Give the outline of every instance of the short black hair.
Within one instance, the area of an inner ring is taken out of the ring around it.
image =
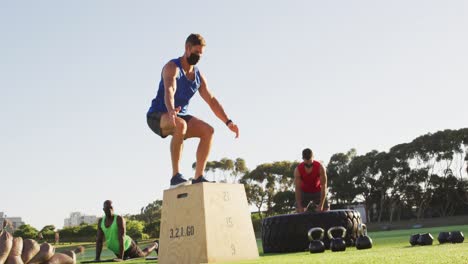
[[[305,160],[310,160],[312,158],[313,154],[312,150],[308,148],[307,148],[303,150],[302,153],[302,158]]]
[[[201,45],[202,46],[206,46],[206,43],[204,38],[199,34],[191,33],[187,38],[185,44],[191,44],[193,46]]]
[[[112,201],[111,200],[108,200],[104,201],[103,205],[104,207],[108,207],[112,208]]]

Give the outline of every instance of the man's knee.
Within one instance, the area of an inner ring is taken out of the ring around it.
[[[211,126],[207,124],[201,128],[199,133],[199,137],[202,139],[207,140],[211,140],[213,138],[214,132],[214,128]]]
[[[205,136],[210,137],[212,137],[214,133],[214,129],[211,125],[207,125],[207,126],[204,133],[205,133]]]
[[[187,124],[184,119],[178,118],[177,117],[175,124],[176,122],[176,125],[174,129],[175,133],[179,134],[180,135],[185,135],[187,131]]]

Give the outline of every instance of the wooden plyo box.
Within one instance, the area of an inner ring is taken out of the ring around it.
[[[158,263],[163,264],[185,264],[192,264],[257,259],[259,255],[253,229],[250,212],[247,202],[244,186],[240,184],[208,183],[201,183],[164,190],[161,223],[159,257]]]

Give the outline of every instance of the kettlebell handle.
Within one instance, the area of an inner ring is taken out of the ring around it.
[[[363,236],[367,236],[367,228],[366,224],[360,224],[359,227],[359,233]]]
[[[320,236],[319,240],[322,240],[324,236],[324,229],[323,229],[319,227],[313,227],[315,228],[311,228],[308,232],[308,237],[310,242],[311,241],[315,239],[312,236],[313,233],[316,232],[320,232]]]
[[[335,238],[333,237],[331,232],[335,230],[341,230],[342,232],[342,236],[340,237],[345,238],[346,234],[346,230],[347,231],[344,227],[340,226],[336,226],[329,228],[327,232],[329,240],[330,239]]]

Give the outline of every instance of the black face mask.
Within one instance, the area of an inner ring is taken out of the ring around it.
[[[191,53],[189,57],[188,56],[187,61],[190,65],[194,65],[197,64],[200,58],[200,55],[199,54]]]

